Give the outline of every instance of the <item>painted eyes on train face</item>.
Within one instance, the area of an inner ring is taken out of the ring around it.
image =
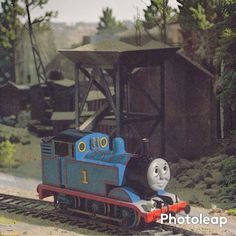
[[[160,170],[158,166],[156,165],[154,168],[154,169],[153,173],[155,177],[159,176],[160,175],[160,171],[162,171],[162,172],[164,175],[168,172],[168,168],[167,163],[165,163],[162,169],[163,170]]]

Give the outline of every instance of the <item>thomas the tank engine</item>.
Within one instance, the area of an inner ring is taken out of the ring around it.
[[[49,196],[54,196],[54,200],[55,206],[102,218],[112,220],[124,224],[129,227],[136,227],[142,221],[149,223],[158,220],[163,213],[171,212],[176,213],[183,211],[188,212],[190,207],[186,202],[180,201],[176,195],[166,192],[165,188],[169,181],[170,177],[170,170],[167,162],[160,158],[155,158],[149,151],[149,145],[148,140],[144,139],[140,156],[125,152],[124,140],[120,137],[114,138],[112,143],[108,135],[100,133],[86,133],[74,130],[66,130],[54,137],[43,140],[41,145],[42,159],[42,184],[38,185],[39,198],[42,199]]]

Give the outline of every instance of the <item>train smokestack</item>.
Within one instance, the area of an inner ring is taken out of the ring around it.
[[[142,156],[146,156],[149,157],[150,155],[150,146],[149,139],[145,138],[142,139],[141,154]]]

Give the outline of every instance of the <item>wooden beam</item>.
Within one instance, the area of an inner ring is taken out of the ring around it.
[[[159,107],[153,99],[149,93],[150,92],[145,91],[147,90],[143,88],[137,80],[136,83],[138,89],[139,89],[148,100],[153,107],[160,113],[160,109]],[[134,88],[134,86],[131,87]]]
[[[161,63],[160,74],[160,92],[161,102],[160,100],[161,106],[161,154],[164,158],[166,152],[165,145],[166,138],[165,135],[165,62],[163,62]]]
[[[75,128],[78,129],[79,127],[80,114],[79,101],[80,98],[78,97],[80,96],[79,93],[79,67],[76,63],[75,65],[74,71],[75,81]]]
[[[86,101],[92,86],[94,79],[95,78],[91,76],[89,79],[88,87],[87,88],[81,103],[80,110],[80,112],[83,111]]]
[[[105,97],[106,97],[106,92],[102,86],[94,79],[93,82],[94,86],[100,91],[102,92]],[[87,70],[83,68],[80,68],[81,72],[88,78],[90,79],[91,76]]]
[[[119,136],[120,136],[121,128],[121,116],[120,112],[121,114],[120,104],[121,106],[120,101],[120,65],[118,64],[116,65],[115,74],[116,74],[115,79],[115,88],[116,104],[116,113],[115,111],[116,117],[116,135]]]
[[[80,126],[79,130],[84,131],[90,131],[94,129],[98,121],[103,119],[103,118],[106,114],[109,111],[110,107],[108,103],[103,104],[91,117],[90,117]]]
[[[106,93],[106,96],[114,113],[115,115],[116,111],[116,107],[114,102],[113,99],[111,92],[109,88],[109,86],[105,77],[105,75],[102,70],[101,68],[100,70],[102,81],[104,85],[104,89]]]

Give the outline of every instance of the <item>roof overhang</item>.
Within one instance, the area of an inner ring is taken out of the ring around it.
[[[108,66],[112,67],[117,64],[124,65],[132,67],[145,66],[157,66],[162,62],[175,54],[178,49],[177,47],[155,48],[136,47],[122,42],[109,42],[108,40],[94,44],[87,45],[73,49],[63,49],[58,51],[61,53],[73,62],[78,65],[82,67],[96,66]],[[105,47],[107,43],[107,48]]]

